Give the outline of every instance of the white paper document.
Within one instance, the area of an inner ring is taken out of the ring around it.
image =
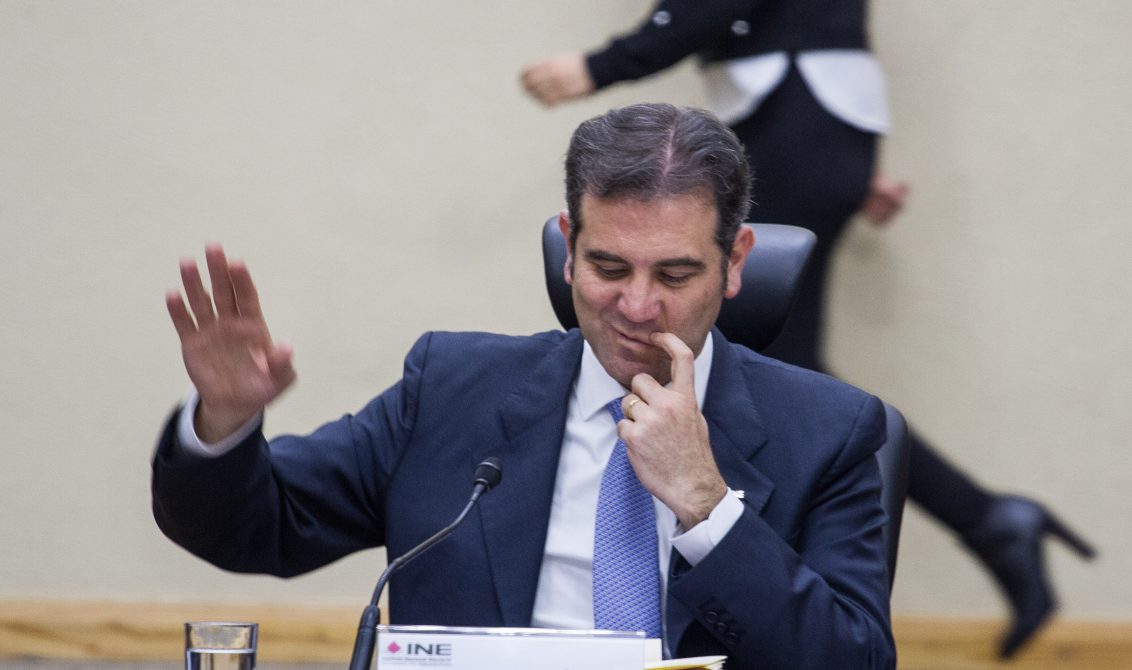
[[[727,656],[703,656],[701,657],[693,657],[648,663],[645,666],[645,670],[720,670]]]

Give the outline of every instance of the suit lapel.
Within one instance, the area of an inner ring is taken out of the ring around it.
[[[504,398],[499,410],[504,439],[502,444],[481,446],[480,458],[495,454],[502,460],[505,474],[503,484],[482,499],[480,512],[492,577],[504,626],[529,626],[547,534],[547,529],[570,392],[581,357],[582,343],[580,332],[575,329],[568,332],[564,338],[525,379],[516,380],[514,390]]]
[[[745,505],[760,514],[773,493],[774,484],[753,465],[754,458],[767,442],[763,421],[757,409],[753,392],[742,372],[738,355],[718,330],[713,329],[714,351],[709,383],[704,403],[703,411],[709,427],[709,435],[717,465],[729,487],[736,491],[742,491]],[[694,613],[670,596],[666,604],[666,636],[667,648],[675,653],[686,628],[694,622]],[[670,556],[670,564],[674,566],[683,559],[674,549]]]
[[[761,512],[773,490],[773,483],[752,465],[754,457],[767,441],[763,420],[758,410],[754,394],[742,372],[741,363],[732,345],[717,330],[713,330],[714,350],[711,374],[704,404],[703,412],[708,423],[713,452],[718,466],[730,489],[744,491],[745,503],[757,513]]]

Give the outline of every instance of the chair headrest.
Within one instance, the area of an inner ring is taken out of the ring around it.
[[[795,298],[801,277],[817,240],[812,232],[800,227],[774,224],[745,224],[754,230],[756,240],[742,272],[742,289],[736,297],[724,301],[716,324],[728,340],[758,351],[768,346],[780,332]],[[566,242],[559,230],[556,214],[544,224],[542,235],[545,281],[553,310],[564,330],[578,326],[571,293],[571,287],[565,282],[563,270],[566,259]]]

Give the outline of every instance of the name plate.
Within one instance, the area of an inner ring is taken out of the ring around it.
[[[647,640],[643,632],[631,633],[604,631],[585,631],[518,628],[497,628],[379,625],[377,629],[376,666],[379,670],[390,668],[443,668],[447,670],[529,670],[535,667],[556,670],[642,670],[646,661],[653,660],[659,648],[659,640]]]

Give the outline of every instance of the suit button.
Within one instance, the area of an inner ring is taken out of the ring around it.
[[[652,16],[651,20],[654,25],[661,27],[667,26],[671,21],[671,16],[669,12],[663,10],[659,10]]]
[[[750,32],[750,25],[747,21],[741,20],[737,20],[732,23],[731,28],[731,32],[736,36],[742,37],[748,35]]]
[[[736,646],[739,640],[739,636],[733,632],[731,633],[727,633],[724,637],[724,641],[727,645],[732,646]]]
[[[714,624],[718,621],[719,617],[718,613],[714,611],[706,611],[703,616],[704,621],[709,624]]]
[[[720,621],[715,625],[715,629],[718,634],[722,636],[728,634],[729,630],[729,626],[726,622]]]

